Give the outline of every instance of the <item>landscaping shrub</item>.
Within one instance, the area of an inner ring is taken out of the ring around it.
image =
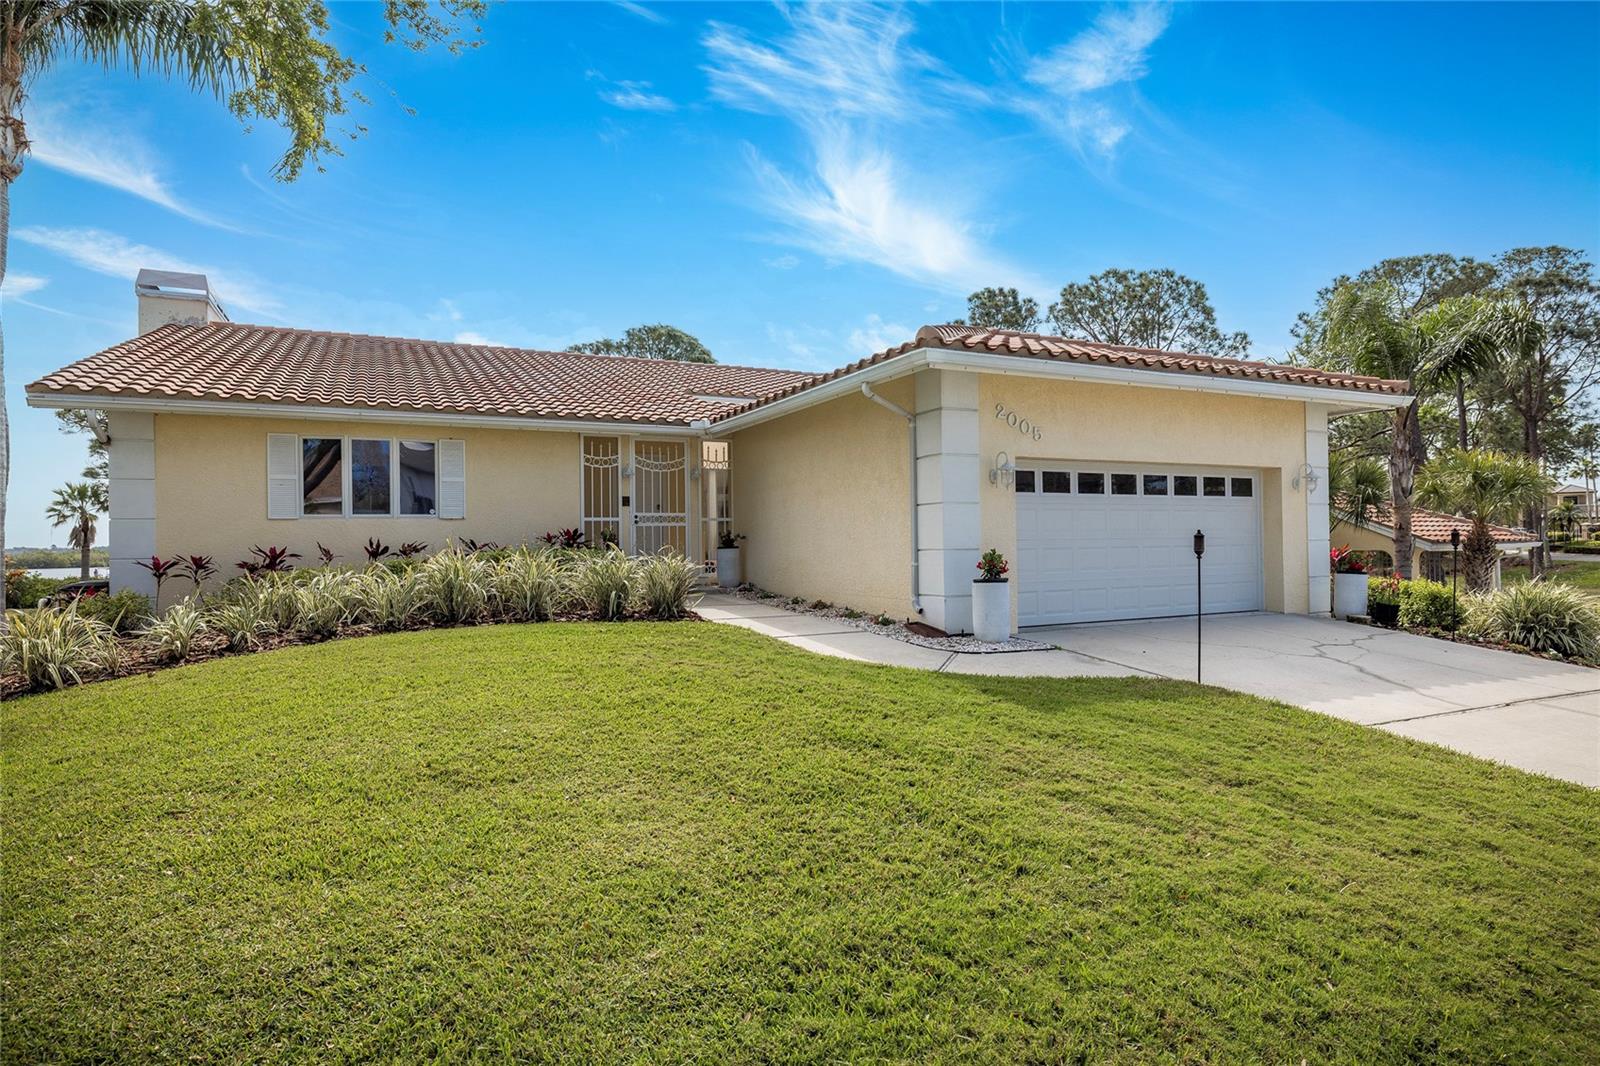
[[[341,570],[325,570],[315,574],[308,582],[292,584],[294,613],[292,624],[294,632],[309,640],[321,640],[333,637],[349,617],[354,596],[353,585],[354,574]]]
[[[1403,628],[1431,628],[1448,630],[1456,628],[1462,619],[1451,586],[1420,578],[1401,583],[1399,622]]]
[[[40,598],[49,594],[74,579],[68,578],[53,578],[36,575],[20,569],[6,570],[5,579],[5,608],[35,608]]]
[[[603,620],[615,620],[624,616],[631,602],[638,573],[638,563],[621,551],[614,548],[605,552],[593,555],[579,563],[572,584],[573,596],[582,608]]]
[[[641,605],[650,616],[659,619],[678,619],[686,615],[697,598],[695,594],[701,575],[701,568],[674,551],[668,550],[642,561],[637,568],[636,592]]]
[[[416,572],[409,568],[395,572],[384,566],[373,566],[355,578],[351,588],[353,617],[383,630],[398,630],[413,626],[423,619],[428,603],[428,594]]]
[[[152,603],[149,597],[130,589],[122,589],[111,595],[104,594],[82,597],[76,601],[77,612],[81,617],[95,620],[108,626],[114,632],[120,634],[132,633],[143,628],[152,614]]]
[[[433,616],[443,624],[461,624],[479,620],[488,606],[491,565],[485,558],[448,548],[417,566],[417,570]]]
[[[254,594],[234,594],[211,608],[206,619],[207,627],[223,636],[230,650],[241,651],[256,647],[260,642],[260,636],[269,628],[262,616],[260,599]]]
[[[303,578],[298,578],[290,573],[280,572],[263,574],[249,578],[238,592],[239,596],[249,596],[255,599],[259,616],[267,632],[286,633],[294,629],[300,606],[296,586]]]
[[[1550,652],[1569,657],[1594,658],[1600,655],[1600,611],[1573,588],[1542,580],[1504,587],[1487,599],[1487,628],[1491,637],[1544,653]]]
[[[119,651],[112,628],[100,620],[82,615],[74,604],[64,608],[39,608],[28,610],[11,610],[6,613],[7,627],[0,635],[0,672],[20,674],[31,687],[48,686],[59,689],[71,684],[81,684],[85,678],[116,667]]]
[[[174,662],[187,658],[195,639],[205,631],[205,615],[193,599],[185,599],[169,608],[166,612],[149,623],[142,634],[144,640],[154,647],[161,661]]]
[[[1461,598],[1462,619],[1458,632],[1462,635],[1474,640],[1498,640],[1492,609],[1493,594],[1471,594]]]
[[[564,598],[563,584],[571,578],[572,571],[555,552],[547,551],[530,551],[522,549],[510,553],[496,563],[489,574],[495,610],[505,618],[522,621],[540,621],[548,619],[561,605]]]

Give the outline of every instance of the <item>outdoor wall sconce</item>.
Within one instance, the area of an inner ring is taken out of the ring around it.
[[[621,478],[626,480],[632,478],[634,470],[631,466],[622,466],[619,471]]]
[[[702,467],[697,466],[690,469],[689,474],[691,481],[697,482],[701,479],[702,473]]]
[[[989,471],[989,480],[991,484],[1010,489],[1014,483],[1015,467],[1010,461],[1008,453],[1002,451],[997,454],[994,467]]]
[[[1292,480],[1291,485],[1297,492],[1304,482],[1305,490],[1308,494],[1314,493],[1319,482],[1316,472],[1310,464],[1302,464]]]

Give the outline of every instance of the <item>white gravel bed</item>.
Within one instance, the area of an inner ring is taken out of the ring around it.
[[[892,620],[880,622],[877,618],[831,604],[819,606],[803,601],[799,602],[746,585],[730,591],[741,599],[777,607],[795,613],[827,618],[856,629],[877,634],[929,649],[965,654],[991,654],[1053,650],[1058,645],[1017,637],[1000,642],[981,641],[972,636],[927,637],[911,632],[904,623]]]

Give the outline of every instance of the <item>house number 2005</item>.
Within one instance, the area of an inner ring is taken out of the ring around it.
[[[996,419],[1003,421],[1024,436],[1036,441],[1042,440],[1042,431],[1039,427],[1013,410],[1006,408],[1003,403],[996,403],[994,409]]]

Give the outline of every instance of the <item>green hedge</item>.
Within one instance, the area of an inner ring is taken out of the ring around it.
[[[1453,629],[1458,627],[1464,616],[1456,595],[1449,585],[1420,578],[1401,583],[1399,623],[1404,628],[1422,628]]]

